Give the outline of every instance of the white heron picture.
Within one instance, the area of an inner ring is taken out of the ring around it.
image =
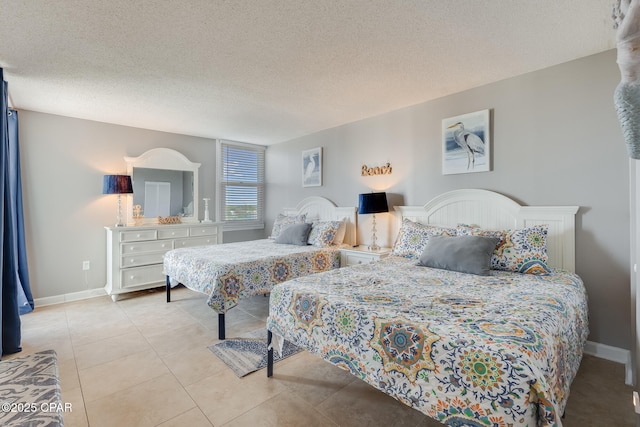
[[[490,144],[489,109],[445,119],[442,122],[443,156],[443,174],[453,174],[490,171]]]
[[[322,186],[322,147],[312,149],[303,151],[302,154],[302,183],[303,187],[318,186]]]

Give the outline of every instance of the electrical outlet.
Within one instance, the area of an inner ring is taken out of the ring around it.
[[[84,261],[83,262],[82,267],[83,271],[89,270],[90,268],[90,261],[86,260]]]

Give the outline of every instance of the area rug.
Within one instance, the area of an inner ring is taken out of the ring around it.
[[[227,339],[208,348],[225,363],[240,378],[267,366],[267,333],[266,328],[253,332],[242,338]],[[297,353],[302,349],[289,342],[284,342],[282,355],[279,355],[277,351],[274,351],[274,363]]]

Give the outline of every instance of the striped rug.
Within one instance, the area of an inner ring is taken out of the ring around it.
[[[267,366],[267,332],[265,328],[251,333],[245,338],[227,339],[208,348],[225,363],[239,377],[243,377],[251,373],[264,368]],[[289,342],[285,342],[281,356],[274,350],[274,363],[288,357],[301,351],[301,349]]]

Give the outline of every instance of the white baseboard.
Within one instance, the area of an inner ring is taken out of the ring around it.
[[[633,373],[631,361],[631,352],[628,350],[599,343],[587,341],[584,352],[589,355],[615,362],[620,363],[625,365],[625,384],[629,385],[633,385]]]
[[[41,306],[45,306],[87,299],[106,295],[104,288],[100,287],[102,288],[88,289],[88,290],[71,293],[55,296],[50,297],[36,298],[34,301],[36,307]]]

